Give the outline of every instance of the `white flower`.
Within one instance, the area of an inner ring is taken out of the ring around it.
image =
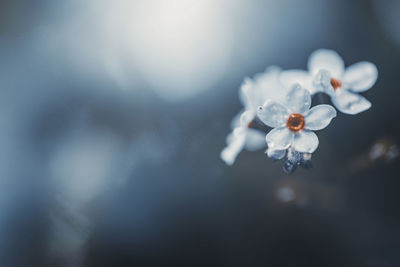
[[[255,75],[254,79],[246,78],[243,83],[239,90],[239,97],[246,111],[251,111],[254,119],[257,114],[257,108],[263,104],[267,99],[278,101],[284,100],[287,92],[286,88],[281,84],[280,79],[281,69],[276,66],[272,66],[267,68],[265,72]]]
[[[310,93],[299,85],[295,85],[288,93],[286,97],[285,105],[275,101],[267,100],[264,104],[258,108],[258,117],[267,125],[274,128],[267,134],[266,139],[269,148],[273,151],[285,150],[290,147],[296,151],[304,153],[311,153],[315,151],[319,143],[318,138],[313,131],[325,128],[336,115],[336,111],[331,105],[319,105],[310,109],[311,103],[311,97]]]
[[[250,128],[257,114],[257,108],[264,103],[265,99],[272,99],[278,101],[284,99],[287,91],[282,85],[279,80],[281,69],[274,66],[269,68],[263,73],[257,74],[254,79],[246,78],[239,91],[240,100],[244,106],[244,110],[233,119],[231,124],[232,131],[227,138],[227,146],[222,150],[220,155],[222,160],[229,165],[233,164],[238,154],[244,149],[251,151],[254,151],[265,147],[266,145],[264,133],[258,130]]]
[[[311,94],[321,91],[327,93],[331,98],[333,104],[342,112],[348,114],[356,114],[371,108],[371,103],[358,93],[366,91],[374,85],[378,76],[378,72],[376,66],[372,63],[364,61],[351,65],[345,69],[344,63],[341,57],[333,50],[319,49],[311,54],[308,61],[308,72],[303,70],[291,70],[282,72],[281,76],[281,80],[286,86],[290,86],[294,83],[298,83],[310,91]]]
[[[232,165],[240,152],[244,149],[251,151],[254,151],[262,148],[266,146],[265,138],[265,134],[258,130],[250,128],[252,122],[254,118],[252,111],[245,111],[240,115],[240,119],[234,119],[233,124],[233,130],[228,136],[226,141],[227,145],[221,152],[220,156],[223,161],[228,165]]]

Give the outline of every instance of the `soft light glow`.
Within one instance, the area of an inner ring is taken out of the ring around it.
[[[51,158],[49,169],[56,191],[62,195],[69,203],[74,206],[81,205],[101,193],[111,184],[113,180],[119,178],[115,175],[121,167],[120,161],[122,146],[119,140],[114,135],[102,133],[97,133],[89,131],[86,132],[82,130],[75,133],[65,138],[65,141],[56,148]]]
[[[228,71],[235,26],[230,10],[238,5],[226,1],[200,0],[117,0],[113,1],[103,0],[72,0],[65,3],[61,13],[56,16],[53,12],[60,12],[60,8],[51,12],[51,18],[58,18],[50,21],[51,27],[41,29],[39,41],[37,45],[50,53],[52,58],[62,57],[71,67],[71,71],[76,71],[81,75],[111,77],[120,88],[127,90],[136,90],[144,88],[151,88],[162,98],[173,101],[183,100],[192,97],[216,84],[218,80],[224,79],[224,74]]]
[[[183,99],[192,96],[209,87],[222,75],[227,64],[231,45],[231,32],[223,15],[221,3],[211,0],[198,1],[194,0],[173,0],[169,1],[159,0],[143,0],[135,3],[132,7],[132,12],[129,16],[131,28],[128,29],[132,43],[132,50],[135,60],[135,64],[146,80],[162,97],[171,100]]]

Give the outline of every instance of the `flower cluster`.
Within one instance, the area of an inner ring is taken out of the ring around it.
[[[359,94],[371,88],[376,82],[378,75],[377,67],[372,63],[363,61],[345,68],[343,60],[334,50],[320,49],[311,54],[308,61],[308,70],[282,70],[277,66],[269,67],[264,73],[256,75],[254,79],[246,78],[240,88],[239,96],[244,108],[232,121],[232,131],[227,138],[227,146],[221,151],[221,158],[229,165],[233,164],[238,154],[244,149],[252,151],[267,147],[266,154],[273,160],[285,159],[284,170],[288,173],[293,172],[298,165],[307,168],[311,166],[311,155],[317,148],[319,144],[318,138],[314,131],[325,129],[336,115],[336,109],[330,105],[322,104],[311,107],[312,96],[318,93],[324,93],[329,96],[333,105],[343,113],[355,115],[368,109],[372,106],[368,100]],[[263,130],[267,126],[273,128],[265,135]]]

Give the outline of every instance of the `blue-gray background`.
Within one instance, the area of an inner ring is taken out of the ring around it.
[[[182,0],[100,1],[1,0],[0,5],[0,266],[297,266],[400,266],[399,123],[400,1],[326,0],[286,1],[270,0],[204,1]],[[298,170],[291,176],[281,171],[282,162],[273,163],[261,152],[242,152],[232,167],[227,166],[218,158],[229,130],[230,120],[241,108],[237,93],[243,78],[261,72],[271,64],[286,68],[305,68],[308,55],[318,47],[337,50],[347,65],[363,60],[374,62],[380,71],[377,84],[364,95],[374,104],[370,110],[355,116],[339,114],[329,127],[319,133],[320,145],[313,157],[313,170]]]

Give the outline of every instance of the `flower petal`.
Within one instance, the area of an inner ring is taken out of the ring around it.
[[[286,122],[289,115],[287,108],[283,105],[275,101],[267,100],[264,104],[264,105],[259,107],[257,111],[257,114],[261,121],[262,121],[267,125],[274,128],[277,127],[283,126]]]
[[[244,111],[242,111],[240,112],[233,117],[230,124],[231,130],[232,130],[240,126],[240,119]]]
[[[371,88],[375,83],[377,79],[378,75],[378,71],[375,65],[372,63],[364,61],[365,62],[360,62],[352,65],[347,68],[342,79],[344,84],[350,89],[356,92],[362,92],[367,90]]]
[[[246,134],[245,149],[251,151],[255,151],[260,149],[266,147],[267,144],[265,138],[265,133],[261,131],[253,129],[246,129]]]
[[[248,110],[244,112],[243,112],[240,117],[240,126],[247,128],[249,123],[252,122],[256,115],[252,110]]]
[[[247,77],[244,80],[240,87],[239,92],[239,98],[242,104],[245,108],[247,110],[253,109],[254,107],[253,103],[254,101],[257,97],[257,91],[254,83],[253,80]]]
[[[320,130],[326,127],[337,114],[336,110],[332,107],[332,106],[323,104],[314,107],[310,109],[310,110],[305,117],[305,128],[311,130]]]
[[[275,160],[279,160],[285,157],[286,153],[286,149],[282,150],[272,149],[273,148],[268,148],[265,152],[268,156],[270,158]]]
[[[281,70],[278,66],[271,66],[262,73],[256,74],[253,79],[247,78],[246,77],[239,90],[239,97],[246,110],[252,110],[256,111],[257,107],[262,105],[268,99],[278,101],[282,101],[285,97],[287,92],[283,85],[280,83],[279,78]]]
[[[348,90],[340,89],[339,89],[335,91],[335,92],[331,97],[332,102],[335,106],[338,109],[342,112],[348,114],[354,115],[364,111],[370,108],[371,104],[367,99],[360,95],[356,93],[349,92]]]
[[[221,151],[220,156],[223,161],[228,165],[232,165],[234,162],[237,156],[242,150],[245,144],[246,138],[246,134],[244,130],[240,128],[237,128],[228,136],[227,141],[227,146]]]
[[[319,144],[319,142],[318,138],[314,132],[308,130],[304,130],[295,134],[293,142],[293,147],[296,151],[306,153],[312,153],[315,151]]]
[[[321,70],[315,75],[314,76],[314,80],[313,78],[312,84],[315,89],[316,92],[324,92],[329,95],[335,93],[330,81],[331,77],[331,73],[325,70]]]
[[[312,76],[307,71],[303,70],[285,70],[287,71],[282,71],[280,75],[280,82],[287,88],[292,88],[295,84],[299,84],[304,88],[310,92],[310,94],[312,94],[316,93],[316,91],[313,86],[312,83]]]
[[[309,110],[309,109],[311,105],[311,97],[310,93],[299,85],[295,85],[288,93],[288,94],[286,98],[286,104],[288,109],[293,113],[301,113],[301,114]]]
[[[320,70],[324,69],[330,72],[331,76],[335,78],[340,79],[344,72],[344,63],[341,57],[335,51],[326,49],[320,49],[313,52],[310,56],[308,62],[308,68],[311,74],[315,75]]]
[[[254,79],[256,84],[260,89],[262,96],[259,100],[261,102],[257,107],[261,105],[268,99],[280,102],[284,100],[287,93],[286,88],[282,84],[279,79],[281,71],[280,67],[275,66],[271,66],[266,69],[264,73],[259,74],[255,75]]]
[[[267,134],[266,139],[269,148],[274,149],[282,150],[286,149],[292,144],[294,133],[291,131],[285,126],[284,127],[276,128],[272,130]]]

